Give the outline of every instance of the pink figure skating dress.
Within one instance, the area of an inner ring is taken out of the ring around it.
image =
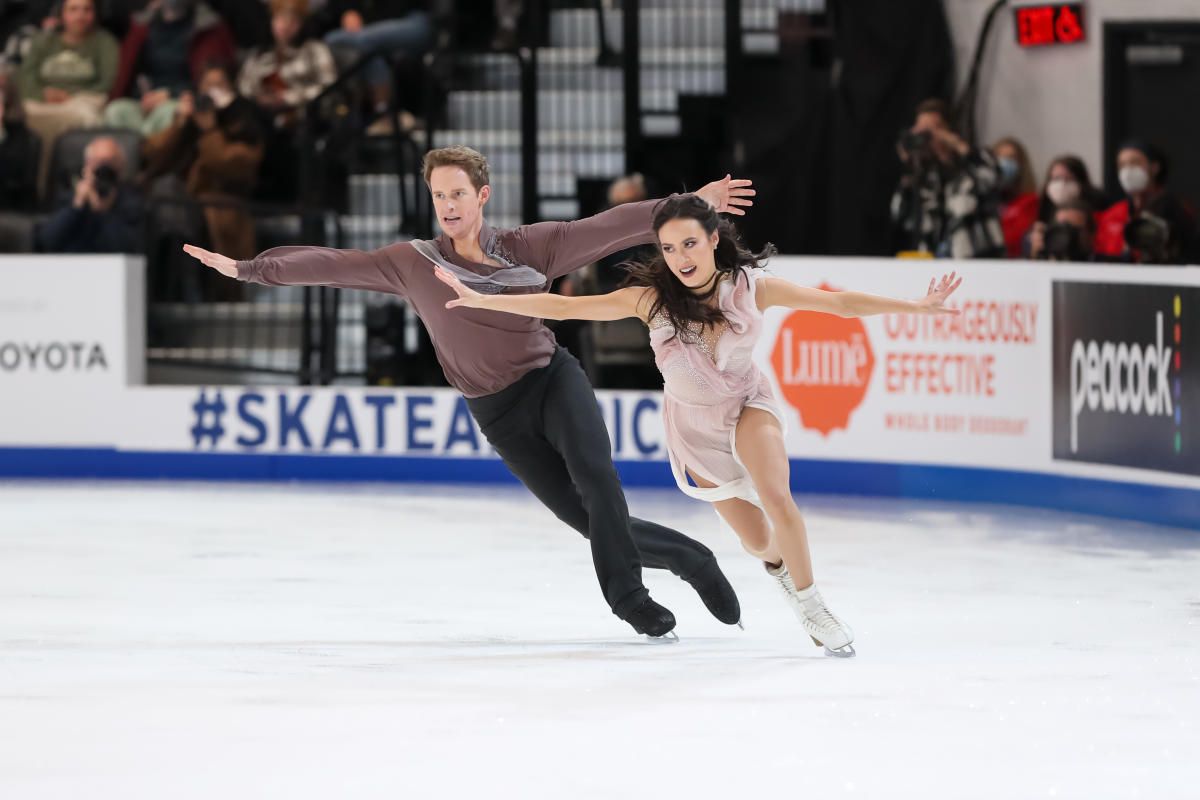
[[[680,489],[691,497],[710,502],[738,498],[760,505],[749,475],[735,452],[736,425],[746,406],[766,410],[787,428],[769,380],[754,363],[752,354],[761,330],[762,317],[755,300],[758,282],[767,276],[762,269],[751,269],[733,279],[723,279],[718,288],[718,303],[728,323],[702,331],[698,324],[674,337],[675,329],[662,311],[649,321],[650,338],[657,365],[664,378],[663,420],[671,469]],[[700,488],[689,482],[685,469],[713,484],[716,488]]]

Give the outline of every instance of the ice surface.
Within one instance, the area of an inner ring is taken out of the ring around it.
[[[0,798],[721,798],[1196,798],[1200,787],[1200,534],[1067,515],[892,501],[801,498],[810,526],[819,583],[832,608],[856,629],[857,660],[827,659],[805,636],[757,562],[743,553],[706,506],[668,490],[630,492],[634,513],[676,526],[713,547],[743,600],[745,633],[712,620],[690,588],[666,572],[646,571],[653,595],[676,612],[681,643],[658,646],[641,641],[603,605],[584,543],[517,487],[0,484]]]

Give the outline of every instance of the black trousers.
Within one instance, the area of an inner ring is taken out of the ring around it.
[[[558,348],[548,366],[532,371],[498,393],[466,401],[485,436],[515,476],[562,521],[589,539],[594,565],[603,594],[615,614],[621,616],[639,605],[648,595],[641,578],[641,566],[665,569],[687,580],[714,558],[709,548],[669,528],[628,516],[627,504],[612,460],[609,436],[594,393],[578,361],[563,348]]]

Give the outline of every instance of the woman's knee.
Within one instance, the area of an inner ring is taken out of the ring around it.
[[[770,518],[776,520],[788,520],[799,515],[799,511],[788,487],[784,486],[773,486],[758,489],[763,508]]]

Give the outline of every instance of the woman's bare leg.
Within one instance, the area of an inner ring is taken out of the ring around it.
[[[772,413],[753,407],[744,410],[737,426],[736,443],[738,457],[747,469],[758,493],[774,534],[774,547],[782,557],[798,590],[813,585],[813,568],[804,519],[793,499],[789,484],[790,468],[779,423]]]
[[[738,498],[734,498],[712,503],[717,512],[734,531],[746,552],[770,565],[778,565],[782,560],[775,542],[770,522],[761,509],[752,503]],[[714,484],[687,470],[687,474],[699,488],[714,488]]]

